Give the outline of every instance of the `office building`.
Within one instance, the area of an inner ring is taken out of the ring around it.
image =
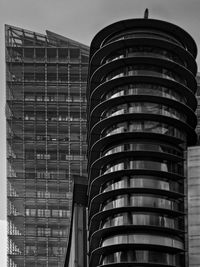
[[[195,61],[197,50],[195,42],[189,34],[176,25],[163,21],[146,18],[144,19],[133,19],[116,22],[101,30],[94,38],[91,44],[87,94],[88,106],[87,110],[88,116],[88,211],[89,267],[104,266],[159,266],[188,267],[187,246],[187,201],[186,197],[187,189],[184,154],[187,146],[196,144],[196,137],[195,128],[197,121],[195,113],[197,102],[195,96],[197,86],[195,78],[197,67]]]
[[[187,153],[187,161],[188,183],[188,241],[189,245],[188,247],[189,263],[189,267],[199,267],[200,265],[200,256],[199,252],[200,242],[200,190],[200,146],[192,146],[194,147],[189,147]]]
[[[200,73],[198,73],[196,78],[197,82],[197,90],[196,94],[197,104],[197,108],[196,112],[197,118],[197,124],[196,131],[198,138],[198,144],[200,144]]]
[[[86,88],[89,48],[82,44],[49,31],[45,35],[6,25],[6,92],[7,102],[6,107],[7,129],[7,179],[8,189],[7,193],[8,199],[8,267],[61,267],[66,249],[71,215],[72,183],[72,175],[76,174],[81,176],[86,174]]]

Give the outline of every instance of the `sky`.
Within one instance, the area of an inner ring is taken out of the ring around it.
[[[165,20],[178,25],[190,33],[198,45],[200,45],[200,0],[0,0],[0,78],[1,82],[0,95],[0,168],[1,172],[0,183],[0,242],[5,251],[0,253],[0,264],[2,267],[6,266],[5,248],[6,236],[6,183],[6,138],[5,115],[5,68],[4,25],[8,24],[44,34],[46,29],[65,36],[85,44],[89,45],[94,35],[104,27],[118,20],[130,18],[139,18],[143,17],[145,8],[149,8],[149,17],[157,19]],[[198,64],[200,64],[200,54],[197,58]]]

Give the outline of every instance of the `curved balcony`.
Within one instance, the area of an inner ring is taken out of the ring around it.
[[[93,127],[95,123],[96,123],[100,120],[118,115],[125,114],[141,113],[156,114],[178,119],[184,122],[186,122],[193,127],[195,127],[197,122],[196,116],[192,109],[190,109],[187,105],[173,99],[158,96],[148,95],[119,95],[122,91],[115,94],[112,98],[105,100],[98,105],[92,110],[91,114],[90,123],[90,127]]]
[[[115,60],[124,57],[146,56],[163,58],[186,66],[195,74],[197,70],[197,66],[193,59],[192,55],[182,47],[177,44],[169,42],[168,40],[162,40],[151,36],[151,38],[145,37],[137,38],[133,39],[131,37],[125,40],[121,39],[121,40],[109,43],[98,50],[96,52],[91,58],[91,62],[93,66],[99,66],[103,58],[103,62]],[[141,47],[138,50],[138,46]]]
[[[138,221],[137,223],[129,224],[124,221],[123,224],[110,225],[106,228],[103,224],[103,228],[100,228],[92,234],[90,240],[91,240],[90,245],[91,243],[90,247],[91,251],[92,251],[101,246],[101,240],[105,235],[105,237],[109,235],[117,235],[119,232],[124,234],[135,233],[151,232],[152,234],[157,235],[161,234],[164,232],[170,235],[178,235],[183,238],[184,233],[183,229],[182,231],[179,227],[174,227],[174,222],[170,224],[169,219],[167,220],[165,216],[154,216],[147,214],[146,213],[144,218],[144,214],[139,215],[143,219],[140,221],[138,220],[139,214],[137,219]],[[149,220],[143,221],[146,216],[146,220],[148,217],[152,220],[148,222],[147,221]],[[153,218],[154,219],[158,221],[157,223],[153,222]],[[117,220],[117,217],[115,217],[114,220]],[[137,218],[133,218],[133,220],[135,219]],[[121,213],[120,216],[122,215]]]
[[[165,33],[169,34],[173,38],[172,43],[177,43],[178,40],[178,45],[183,47],[187,51],[191,53],[194,58],[197,54],[197,45],[193,39],[188,33],[178,26],[168,22],[155,19],[150,19],[146,20],[142,19],[130,19],[126,20],[119,21],[109,25],[101,30],[96,35],[93,39],[91,44],[90,57],[100,48],[104,47],[106,41],[120,33],[135,29],[137,31],[138,27],[140,29],[142,28],[151,33],[152,30],[159,30],[162,36],[166,36]],[[153,34],[149,35],[149,39],[153,39]],[[168,41],[170,39],[165,37],[164,41]],[[140,34],[139,38],[143,37]],[[179,43],[181,39],[181,45]]]
[[[174,173],[181,174],[178,169],[172,166],[181,165],[181,162],[183,162],[183,158],[179,157],[179,156],[163,152],[164,151],[151,149],[142,148],[138,145],[137,149],[131,151],[127,151],[115,153],[101,157],[94,162],[90,166],[90,174],[93,178],[107,173],[114,172],[121,170],[132,169],[134,173],[134,169],[145,169],[161,171],[165,172],[165,171]]]
[[[193,92],[188,87],[169,79],[164,79],[160,77],[154,77],[142,75],[135,76],[125,76],[118,78],[102,83],[98,84],[95,88],[91,93],[90,99],[87,99],[91,110],[106,99],[113,98],[119,96],[132,96],[130,95],[138,96],[136,95],[145,96],[160,96],[164,98],[174,99],[182,103],[186,103],[192,110],[196,110],[197,101]]]
[[[138,233],[138,234],[134,233],[136,234],[131,234],[117,235],[105,238],[102,242],[102,243],[101,247],[94,249],[91,254],[90,259],[90,265],[93,266],[97,266],[101,255],[112,254],[113,252],[126,250],[127,251],[131,250],[134,246],[134,249],[143,250],[154,250],[159,251],[162,253],[167,253],[171,254],[176,251],[176,253],[180,253],[184,251],[184,247],[183,243],[180,239],[176,239],[172,237],[157,235],[155,236],[151,234],[142,234]],[[136,260],[136,264],[139,263]],[[165,265],[168,266],[170,265]]]
[[[135,206],[127,205],[127,206],[112,208],[114,209],[111,208],[107,210],[96,212],[92,217],[91,215],[89,226],[89,232],[90,236],[101,227],[101,222],[107,219],[109,217],[117,215],[115,214],[130,212],[135,214],[140,212],[147,213],[153,213],[166,215],[175,218],[179,218],[183,219],[184,218],[184,214],[183,210],[174,210],[169,207],[170,208],[160,207],[156,207],[148,205],[144,206]],[[139,227],[143,229],[142,225]],[[162,228],[162,231],[164,231],[164,228]]]
[[[129,249],[131,250],[114,251],[109,254],[105,254],[102,260],[102,265],[97,267],[109,266],[110,267],[128,266],[129,267],[133,266],[133,264],[137,264],[136,266],[160,267],[164,267],[168,266],[173,267],[179,267],[181,266],[180,259],[174,255],[170,253],[164,252],[157,250],[133,249]]]
[[[161,177],[170,181],[176,181],[180,184],[185,178],[184,176],[172,173],[155,170],[135,169],[133,175],[133,170],[131,169],[126,169],[124,170],[120,170],[116,172],[107,173],[102,175],[102,174],[97,177],[93,178],[94,177],[90,177],[89,184],[89,200],[91,199],[100,192],[100,188],[107,183],[111,181],[120,179],[123,177],[128,177],[135,176],[136,178],[142,176],[157,177],[161,180]]]
[[[89,143],[90,141],[90,148],[95,142],[103,137],[107,137],[111,135],[119,134],[123,134],[129,132],[139,132],[141,133],[146,132],[158,134],[162,134],[167,137],[170,136],[177,138],[184,142],[187,140],[189,145],[195,144],[196,140],[196,134],[193,128],[188,125],[188,124],[176,119],[161,115],[144,113],[135,113],[134,115],[130,114],[124,114],[104,119],[94,125],[90,132],[91,132]]]
[[[120,77],[129,76],[136,76],[140,75],[160,78],[175,81],[196,91],[196,81],[194,76],[189,70],[182,66],[176,63],[157,58],[151,58],[137,57],[133,59],[131,58],[124,58],[113,61],[105,64],[96,69],[96,70],[93,74],[90,79],[91,87],[91,93],[95,87],[99,84],[105,81],[106,82]]]
[[[125,206],[139,207],[161,209],[173,210],[182,212],[180,202],[176,199],[185,197],[182,193],[164,191],[160,189],[148,188],[143,188],[139,187],[133,188],[127,188],[119,189],[104,193],[99,194],[91,200],[90,205],[90,209],[89,218],[91,218],[95,213],[99,212],[101,206],[101,210],[106,210],[118,208]],[[155,198],[151,196],[155,196]]]

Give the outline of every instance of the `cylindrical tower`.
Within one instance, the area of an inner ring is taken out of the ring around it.
[[[105,28],[96,35],[91,44],[88,84],[88,157],[89,189],[88,187],[89,203],[88,219],[89,227],[89,255],[90,267],[103,266],[113,267],[118,266],[185,266],[185,202],[184,151],[186,146],[196,144],[196,135],[194,129],[196,125],[196,118],[194,112],[196,108],[196,101],[195,97],[196,85],[195,77],[197,69],[195,61],[197,50],[195,43],[189,34],[177,26],[163,21],[151,19],[132,19],[117,22]]]

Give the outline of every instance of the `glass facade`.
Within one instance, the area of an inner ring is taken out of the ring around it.
[[[180,267],[180,262],[177,260],[175,255],[168,253],[159,252],[151,250],[127,250],[129,251],[124,250],[126,251],[115,252],[109,255],[110,256],[105,256],[102,261],[102,265],[108,265],[106,264],[125,262],[141,263],[160,264],[176,266],[176,267]]]
[[[132,30],[132,29],[122,31],[116,34],[116,32],[113,37],[112,35],[105,39],[105,40],[103,43],[104,45],[111,42],[116,41],[129,39],[142,38],[144,37],[153,39],[156,38],[160,40],[170,41],[183,47],[186,47],[180,38],[178,39],[173,36],[173,34],[166,31],[162,31],[157,29],[153,29],[153,27],[150,31],[144,27],[139,28],[141,29],[136,29]]]
[[[178,92],[176,92],[171,89],[164,86],[159,85],[155,84],[139,83],[141,84],[136,83],[135,84],[123,85],[117,87],[110,91],[105,93],[105,95],[103,95],[103,100],[105,99],[109,99],[121,96],[132,95],[148,95],[159,96],[167,98],[176,100],[180,102],[185,103],[187,102],[185,97]]]
[[[144,46],[140,45],[142,46],[136,47],[130,47],[115,51],[115,52],[110,54],[106,57],[105,57],[103,63],[104,61],[107,63],[111,61],[116,60],[120,58],[130,57],[135,56],[143,56],[145,55],[149,57],[155,58],[155,57],[167,59],[181,64],[187,64],[181,58],[171,51],[170,51],[166,49],[162,49],[158,47]]]
[[[145,102],[136,102],[132,103],[127,103],[119,105],[116,106],[112,108],[108,108],[102,115],[102,119],[104,118],[108,118],[117,115],[125,114],[142,113],[149,113],[162,115],[170,117],[179,119],[185,121],[186,121],[186,115],[185,115],[178,111],[174,108],[160,104],[151,103]]]
[[[145,195],[143,192],[143,195],[129,194],[121,195],[117,195],[116,197],[109,199],[102,203],[102,211],[126,206],[135,207],[150,207],[164,209],[168,209],[172,210],[183,211],[180,206],[181,206],[178,202],[174,200],[170,200],[166,197],[151,195]]]
[[[151,235],[147,234],[144,235],[140,234],[128,234],[126,235],[115,235],[110,238],[105,238],[102,242],[102,247],[107,246],[115,244],[123,244],[130,243],[135,244],[133,243],[141,244],[145,244],[158,245],[162,246],[165,245],[173,247],[175,247],[183,249],[183,242],[177,239],[167,237]]]
[[[200,257],[199,253],[200,243],[200,191],[200,146],[189,147],[187,151],[187,159],[188,181],[188,240],[189,244],[188,248],[189,254],[189,267],[196,267],[200,266]]]
[[[102,81],[107,81],[121,77],[127,76],[138,75],[143,75],[159,77],[168,79],[176,81],[185,85],[187,84],[185,77],[181,77],[175,72],[171,71],[171,70],[158,66],[148,65],[144,65],[140,64],[142,65],[131,65],[114,70],[106,75],[106,76],[102,78]]]
[[[186,245],[185,232],[186,228],[185,211],[185,188],[186,174],[184,170],[184,151],[188,145],[194,145],[196,141],[195,127],[196,123],[195,111],[196,73],[196,46],[190,35],[178,27],[166,22],[150,19],[132,19],[118,22],[108,26],[98,33],[93,39],[90,51],[89,73],[87,93],[88,105],[88,173],[89,177],[88,198],[89,258],[89,267],[104,266],[187,266],[185,253]]]
[[[115,145],[107,150],[102,152],[102,155],[107,156],[105,155],[109,155],[120,152],[133,151],[153,151],[164,152],[168,154],[181,156],[182,154],[180,153],[182,153],[181,149],[174,148],[174,147],[167,144],[161,142],[157,144],[152,144],[151,142],[147,142],[147,141],[142,143],[142,141],[135,142],[127,142],[129,141],[119,144]]]
[[[144,175],[133,175],[131,176],[126,176],[116,179],[112,179],[107,182],[102,186],[102,191],[100,192],[110,192],[108,191],[124,188],[141,188],[139,187],[148,188],[154,188],[164,190],[173,191],[177,192],[181,190],[180,188],[181,186],[179,182],[178,184],[178,181],[167,180],[166,178],[162,177],[155,177]]]
[[[111,122],[109,127],[102,132],[102,137],[105,137],[121,133],[130,132],[134,131],[135,132],[147,132],[154,133],[171,136],[177,138],[178,138],[184,141],[186,140],[186,134],[184,130],[183,129],[181,130],[176,127],[175,126],[160,122],[154,121],[144,121],[142,118],[141,120],[133,121],[126,121],[114,124]]]
[[[128,212],[124,213],[114,214],[113,216],[106,218],[106,220],[102,223],[102,227],[106,228],[108,227],[124,225],[135,225],[154,226],[170,228],[175,229],[184,229],[182,228],[181,228],[181,224],[177,218],[173,218],[166,215],[165,216],[161,214],[155,213],[141,213]]]
[[[72,184],[73,174],[82,175],[86,174],[86,85],[89,48],[77,42],[47,31],[47,35],[43,35],[6,25],[6,87],[7,103],[6,107],[7,129],[7,157],[8,211],[8,267],[58,267],[62,266],[66,249],[71,214]]]

